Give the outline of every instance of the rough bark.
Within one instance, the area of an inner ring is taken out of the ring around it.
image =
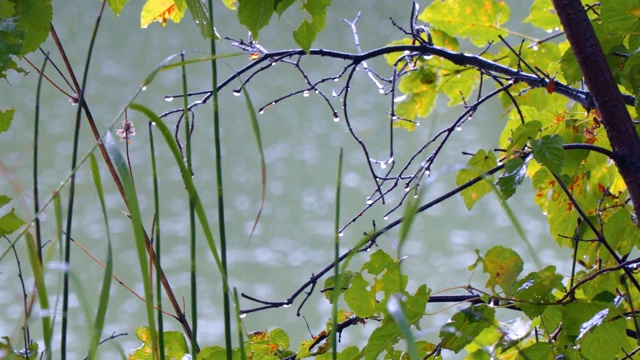
[[[626,184],[635,209],[636,225],[640,224],[640,139],[611,72],[604,53],[585,10],[580,0],[552,0],[572,49],[581,69],[596,108],[600,114],[614,154],[614,159],[620,173]]]

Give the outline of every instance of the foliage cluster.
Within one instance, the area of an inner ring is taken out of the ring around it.
[[[161,116],[133,101],[126,106],[147,116],[174,155],[192,204],[192,222],[200,224],[223,280],[224,302],[236,301],[236,313],[225,307],[226,346],[199,347],[180,305],[173,304],[174,316],[185,332],[163,332],[161,312],[156,320],[154,293],[171,290],[164,282],[153,289],[148,255],[155,254],[138,210],[137,195],[128,162],[108,133],[98,144],[120,190],[132,221],[148,305],[149,326],[137,329],[137,337],[145,344],[131,355],[130,359],[179,358],[189,353],[200,359],[271,359],[316,357],[320,359],[438,358],[465,350],[469,359],[630,358],[640,351],[640,327],[638,317],[640,290],[636,272],[640,259],[631,256],[640,245],[640,234],[627,187],[616,166],[617,155],[607,136],[607,119],[602,119],[588,91],[583,90],[582,75],[570,44],[562,39],[562,27],[550,0],[534,0],[526,21],[550,34],[543,40],[517,35],[505,27],[511,13],[506,2],[466,0],[433,1],[420,13],[415,7],[409,28],[398,26],[407,36],[372,52],[347,55],[311,48],[312,42],[325,25],[328,0],[242,0],[237,5],[238,20],[249,29],[255,39],[276,12],[279,16],[296,3],[304,18],[292,35],[303,51],[268,53],[251,40],[237,43],[256,62],[236,72],[256,74],[259,63],[306,56],[323,56],[350,60],[340,77],[375,57],[384,56],[393,75],[377,79],[378,89],[394,98],[388,116],[394,131],[410,131],[432,112],[441,93],[451,106],[460,106],[461,115],[424,147],[435,146],[430,154],[416,152],[420,165],[402,164],[400,173],[371,174],[377,189],[370,205],[376,205],[402,181],[409,196],[403,197],[404,216],[383,229],[375,229],[344,255],[337,252],[340,232],[336,221],[336,261],[312,278],[310,294],[324,275],[323,293],[334,308],[324,331],[302,344],[290,344],[288,333],[279,328],[238,335],[238,345],[231,347],[230,320],[261,309],[241,310],[237,294],[233,297],[227,279],[223,228],[217,244],[192,180],[188,152],[185,157]],[[419,213],[441,201],[436,199],[420,206],[421,181],[437,170],[433,163],[450,136],[463,125],[472,126],[472,118],[488,99],[499,97],[508,116],[495,149],[477,149],[457,175],[455,189],[442,200],[459,193],[470,211],[484,196],[494,192],[524,235],[507,201],[529,177],[534,190],[533,200],[548,219],[549,231],[560,247],[572,248],[572,273],[564,276],[551,265],[523,275],[523,259],[512,249],[499,245],[478,256],[470,270],[478,268],[489,277],[484,289],[468,285],[469,297],[438,297],[423,283],[411,292],[402,269],[402,245]],[[640,88],[640,0],[605,0],[584,5],[606,57],[611,71],[628,106],[631,117],[638,123],[637,95]],[[8,70],[22,71],[14,60],[36,49],[47,36],[52,15],[50,2],[0,0],[0,73],[4,78]],[[210,5],[194,0],[149,0],[142,11],[141,24],[179,22],[188,8],[203,36],[216,38]],[[24,228],[10,243],[15,246],[21,238],[28,248],[41,309],[49,309],[41,249],[40,236],[10,209],[0,219],[0,235],[6,236]],[[469,302],[441,327],[437,344],[421,340],[421,322],[431,301]],[[338,334],[362,323],[375,327],[365,346],[335,347]],[[380,234],[401,225],[397,254],[369,251]],[[95,358],[108,300],[95,314],[89,356]],[[46,355],[50,358],[53,325],[46,315],[42,322]],[[189,59],[166,63],[152,72],[143,86],[148,85],[158,71],[188,66]],[[0,348],[7,358],[24,358],[6,337]],[[109,249],[101,299],[107,298],[111,275]],[[0,113],[0,130],[8,131],[13,115],[11,108]],[[249,96],[244,92],[259,148],[260,132]],[[349,268],[350,258],[362,252],[368,259],[358,270]],[[102,181],[94,157],[89,158],[102,201]],[[178,112],[189,128],[189,115],[196,108],[186,103]],[[160,257],[149,256],[158,280],[162,279]],[[127,0],[109,0],[109,4],[117,16]],[[343,118],[348,121],[347,99],[349,83],[339,95],[345,104]],[[295,297],[279,303],[263,303],[263,308],[290,306]],[[213,97],[214,106],[219,83],[214,81],[212,91],[197,107]],[[37,357],[38,347],[26,344],[29,359]],[[55,199],[57,222],[62,224],[60,199]],[[86,110],[80,87],[76,88],[80,108]],[[523,41],[513,46],[504,39],[509,35]],[[212,69],[215,75],[215,44],[212,39]],[[69,246],[60,229],[59,246]],[[460,49],[475,49],[479,55],[463,54]],[[10,198],[0,196],[0,207],[8,205]],[[222,196],[219,192],[221,220],[224,225]],[[414,166],[414,175],[406,176],[405,169]],[[235,1],[225,0],[227,7],[236,8]],[[340,203],[338,180],[336,214]],[[392,158],[380,162],[384,165],[395,163]],[[36,199],[34,219],[40,210]]]

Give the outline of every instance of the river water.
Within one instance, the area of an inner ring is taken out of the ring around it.
[[[285,301],[298,287],[332,260],[336,173],[339,149],[344,150],[341,226],[363,209],[374,187],[362,150],[349,134],[344,121],[336,122],[319,94],[297,95],[268,108],[259,117],[268,177],[263,215],[250,242],[249,237],[260,202],[261,188],[260,162],[243,98],[233,96],[231,86],[220,93],[226,225],[229,241],[230,284],[241,292],[269,301]],[[402,267],[411,277],[410,290],[425,282],[435,292],[470,283],[481,288],[486,280],[481,274],[471,274],[466,268],[475,261],[474,248],[482,253],[496,244],[515,248],[526,261],[525,272],[535,270],[530,254],[492,193],[469,213],[459,195],[419,215],[402,253],[408,256]],[[141,4],[129,4],[117,20],[109,11],[103,17],[88,81],[87,100],[101,131],[113,124],[121,108],[131,99],[148,73],[166,57],[186,49],[191,58],[206,54],[208,44],[189,21],[161,28],[157,23],[140,30],[138,16]],[[10,75],[11,86],[3,84],[1,107],[15,106],[17,112],[11,132],[0,135],[1,164],[4,177],[0,183],[0,192],[15,198],[11,204],[23,215],[32,211],[33,108],[37,75]],[[177,170],[167,149],[159,144],[163,265],[176,294],[189,305],[189,240],[188,201]],[[319,37],[314,47],[355,53],[352,31],[340,18],[352,19],[361,11],[358,27],[362,50],[374,49],[402,36],[388,18],[406,25],[412,4],[405,2],[338,2],[330,7],[326,29]],[[41,108],[40,195],[48,198],[69,173],[75,107],[48,83],[44,85]],[[469,160],[460,152],[494,148],[505,112],[493,102],[456,133],[433,167],[431,176],[424,184],[424,203],[454,188],[456,171]],[[355,131],[367,144],[373,157],[382,157],[388,149],[388,95],[380,95],[361,69],[358,73],[349,105]],[[330,306],[317,290],[301,311],[305,318],[294,315],[302,297],[290,308],[252,313],[243,320],[247,332],[281,327],[291,336],[293,345],[310,336],[307,327],[316,335],[330,317]],[[204,238],[200,235],[198,253],[199,341],[201,345],[223,345],[221,282]],[[82,300],[95,307],[102,277],[102,268],[78,248],[73,248],[71,270],[82,285],[72,293],[70,352],[79,359],[86,350],[88,327],[80,307]],[[115,275],[142,295],[135,248],[123,202],[102,167],[114,250]],[[103,262],[106,254],[105,226],[87,165],[78,172],[73,238]],[[55,0],[54,24],[79,77],[81,73],[99,2],[77,2],[73,6]],[[102,346],[103,356],[139,346],[133,330],[146,322],[144,304],[118,283],[113,283],[104,334],[129,333]],[[198,185],[213,228],[217,229],[211,105],[196,108],[196,129],[193,136],[194,180]],[[544,266],[558,261],[560,254],[547,232],[546,220],[530,200],[530,186],[527,181],[510,201]],[[152,194],[146,119],[130,111],[129,116],[138,132],[129,149],[144,218],[151,228]],[[277,65],[252,79],[247,87],[256,108],[305,86],[301,74],[290,66]],[[11,335],[16,345],[21,343],[16,327],[23,309],[15,259],[7,255],[0,263],[3,290],[0,294],[0,335]],[[411,133],[395,130],[395,149],[398,159],[406,158],[431,136],[452,121],[460,112],[439,101],[436,111]],[[136,100],[160,113],[181,106],[181,99],[166,102],[163,96],[182,93],[180,69],[162,72]],[[385,220],[382,216],[397,204],[397,196],[388,205],[375,205],[340,237],[343,251],[353,246],[375,221],[378,228],[401,215],[401,209]],[[269,50],[295,48],[290,32],[297,16],[289,14],[260,33],[259,43]],[[237,24],[235,14],[218,4],[216,26],[220,35],[246,39],[247,31]],[[344,64],[325,58],[304,62],[306,73],[313,79],[338,73]],[[209,64],[190,65],[187,77],[190,92],[210,89]],[[445,311],[424,318],[425,339],[436,341],[439,327],[452,313]],[[251,61],[244,55],[220,60],[220,80]],[[343,332],[343,342],[361,344],[373,327],[363,326]],[[79,153],[84,155],[95,143],[83,122]],[[43,215],[46,241],[53,238],[54,216],[50,207]],[[379,239],[379,246],[393,252],[397,230]],[[48,271],[49,294],[56,294],[59,272]],[[218,54],[237,53],[227,40],[218,43]],[[31,284],[26,254],[19,250],[27,284]],[[518,24],[522,10],[513,9],[514,25],[520,31],[530,30]],[[51,40],[43,48],[62,66]],[[32,336],[39,340],[39,319],[31,319]],[[367,255],[361,255],[351,266],[356,271]],[[43,61],[38,53],[27,56],[37,65]],[[50,66],[47,70],[56,83],[63,83]],[[167,320],[166,328],[180,330],[176,321]],[[242,308],[252,308],[258,304],[242,299]],[[369,65],[388,72],[380,61]],[[61,192],[66,205],[67,188]]]

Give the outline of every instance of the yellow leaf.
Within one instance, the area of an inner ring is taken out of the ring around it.
[[[179,23],[184,14],[184,9],[180,9],[176,4],[174,0],[147,0],[141,12],[141,28],[146,28],[150,23],[158,21],[162,23],[162,26],[166,26],[167,21],[170,19],[175,23]]]

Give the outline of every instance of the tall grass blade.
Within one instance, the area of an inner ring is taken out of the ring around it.
[[[38,245],[29,231],[26,235],[27,250],[32,272],[34,277],[39,304],[42,311],[42,326],[45,343],[45,354],[49,359],[51,356],[52,322],[50,311],[50,307],[44,275],[43,266],[39,259]],[[26,343],[25,347],[29,345]]]
[[[197,339],[198,329],[198,311],[197,272],[197,259],[196,226],[195,213],[193,201],[189,198],[189,214],[190,236],[190,264],[191,316],[192,314],[191,323],[193,334],[193,338]],[[183,101],[183,112],[182,116],[185,124],[186,152],[186,162],[189,173],[193,175],[191,143],[191,126],[188,106],[187,77],[184,63],[181,67],[182,79]],[[192,346],[192,357],[197,357],[197,346]],[[181,55],[181,61],[184,62],[184,52]]]
[[[99,299],[99,302],[96,316],[91,335],[89,353],[89,360],[95,359],[101,335],[104,328],[105,320],[110,297],[110,288],[113,271],[112,248],[107,211],[99,168],[94,155],[89,157],[92,176],[96,189],[100,203],[106,230],[107,244],[107,254],[106,265],[103,277],[103,281]]]
[[[176,163],[179,167],[183,181],[191,199],[193,200],[195,209],[204,234],[215,262],[221,274],[223,285],[228,287],[227,276],[224,270],[218,250],[216,247],[212,232],[203,206],[196,188],[189,172],[181,156],[180,151],[174,139],[172,132],[162,120],[152,111],[148,108],[142,105],[135,103],[131,105],[131,109],[143,113],[157,127],[174,157]]]
[[[43,78],[48,58],[48,53],[40,69],[36,91],[34,126],[33,164],[33,186],[34,214],[38,213],[40,209],[38,169],[38,157],[40,108],[41,88]],[[45,353],[46,359],[51,359],[51,340],[52,332],[50,315],[48,314],[49,308],[48,298],[46,298],[46,286],[42,295],[39,291],[39,296],[45,295],[45,301],[39,300],[41,309],[46,315],[42,317],[42,322],[45,346]],[[41,222],[39,216],[35,216],[35,236],[37,252],[37,258],[39,262],[39,270],[42,271],[43,264],[42,247]]]
[[[153,295],[146,253],[146,240],[136,192],[128,167],[126,160],[118,148],[110,132],[105,135],[105,143],[107,151],[113,162],[120,176],[125,193],[130,217],[134,232],[135,243],[137,251],[139,264],[143,283],[146,302],[145,302],[148,321],[151,332],[152,341],[154,345],[154,352],[157,352],[157,335],[155,323],[153,304]]]
[[[149,137],[151,164],[152,170],[153,185],[154,207],[155,231],[154,238],[156,261],[156,277],[157,309],[158,332],[162,335],[164,331],[162,297],[162,281],[161,242],[161,237],[160,202],[157,167],[155,153],[155,146],[152,128],[153,128],[153,124],[149,121]],[[164,336],[160,336],[159,343],[160,358],[164,359],[165,355],[164,342]]]
[[[246,360],[247,358],[245,350],[244,334],[243,332],[242,319],[240,313],[240,306],[238,293],[236,288],[234,286],[233,292],[233,296],[237,326],[238,339],[239,343],[239,348],[240,360]],[[227,352],[230,352],[230,349],[227,349]]]
[[[80,129],[82,109],[85,101],[84,97],[93,50],[102,15],[105,7],[106,1],[103,0],[93,30],[90,40],[82,81],[82,85],[79,90],[79,104],[76,115],[74,133],[73,147],[71,163],[71,167],[72,171],[76,169],[78,157],[78,152]],[[68,318],[69,296],[68,277],[70,272],[68,271],[63,274],[63,295],[62,314],[61,337],[61,359],[66,359],[67,334]],[[67,212],[67,216],[64,261],[70,269],[70,249],[75,189],[75,172],[73,172],[70,181],[70,189]]]
[[[339,154],[336,187],[336,201],[334,225],[334,286],[332,306],[332,321],[330,337],[330,342],[332,350],[332,359],[337,360],[337,349],[338,307],[338,302],[342,287],[342,280],[340,276],[339,263],[340,252],[339,249],[339,241],[341,234],[339,233],[340,223],[341,180],[342,176],[343,154],[343,150],[341,147]]]
[[[260,128],[254,107],[250,98],[248,91],[243,87],[242,88],[253,132],[260,158],[261,170],[261,180],[262,184],[261,201],[249,238],[250,241],[259,222],[263,209],[265,201],[266,193],[267,171],[265,159],[262,144]]]
[[[222,168],[222,160],[220,134],[219,107],[217,86],[218,82],[217,77],[217,60],[211,60],[211,75],[213,118],[215,157],[215,164],[217,188],[218,210],[221,262],[223,272],[227,275],[227,260],[226,225],[224,207]],[[225,343],[227,360],[232,360],[232,344],[231,321],[230,296],[230,290],[226,281],[223,281],[223,303],[225,331]],[[211,31],[215,34],[215,29],[212,0],[208,0],[208,14]],[[210,39],[210,50],[212,57],[217,55],[216,48],[215,37]]]
[[[417,360],[421,359],[416,344],[415,338],[411,330],[411,325],[408,321],[404,313],[402,306],[402,301],[399,294],[394,294],[389,299],[387,303],[387,309],[390,315],[399,327],[405,339],[407,347],[407,352],[411,360]]]

